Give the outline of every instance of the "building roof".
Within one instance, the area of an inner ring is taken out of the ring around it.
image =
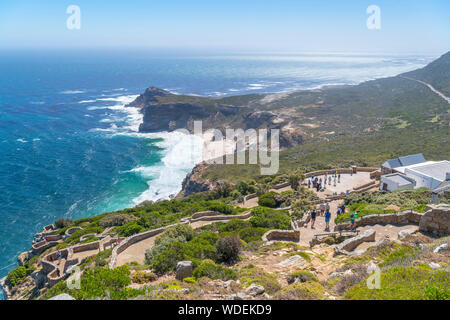
[[[394,170],[397,172],[405,173],[406,169],[412,169],[420,166],[424,166],[433,164],[438,163],[435,161],[426,161],[426,162],[415,164],[407,166],[396,167]]]
[[[416,154],[400,157],[393,159],[387,160],[384,164],[383,162],[382,166],[388,168],[393,169],[398,167],[407,166],[424,162],[426,162],[426,161],[422,153],[418,153],[420,154]]]
[[[443,182],[439,185],[439,186],[434,189],[433,188],[433,193],[434,193],[438,194],[445,191],[450,190],[450,180],[448,180]]]
[[[421,165],[412,167],[413,168],[408,168],[408,169],[422,174],[431,177],[436,180],[441,181],[445,181],[446,179],[446,174],[450,172],[450,161],[445,160],[443,161],[436,162],[434,163]]]
[[[389,180],[398,184],[399,187],[408,185],[413,184],[414,184],[415,181],[414,180],[403,175],[398,173],[394,173],[394,174],[387,175],[382,178],[384,178]]]

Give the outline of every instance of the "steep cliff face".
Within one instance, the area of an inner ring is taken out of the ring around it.
[[[202,173],[207,167],[207,163],[203,162],[194,167],[192,171],[186,176],[182,183],[182,191],[178,195],[178,197],[183,197],[188,196],[195,193],[200,192],[210,191],[210,190],[214,189],[215,185],[208,180],[202,177]]]

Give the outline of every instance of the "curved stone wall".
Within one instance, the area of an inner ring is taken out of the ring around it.
[[[423,214],[415,212],[411,210],[407,210],[399,213],[387,214],[375,214],[363,216],[355,220],[356,227],[360,227],[368,225],[381,224],[407,224],[411,223],[414,224],[418,224]],[[351,222],[346,222],[335,225],[334,231],[347,230],[351,229]]]
[[[270,230],[263,235],[262,238],[263,241],[288,241],[299,242],[300,238],[300,231],[298,230]]]

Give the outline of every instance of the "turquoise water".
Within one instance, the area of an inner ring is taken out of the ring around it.
[[[0,54],[0,241],[0,278],[16,265],[17,254],[29,249],[33,235],[59,217],[81,218],[133,206],[140,201],[166,198],[180,190],[182,179],[195,163],[196,159],[182,159],[187,138],[177,134],[136,134],[141,118],[137,110],[122,107],[149,86],[156,86],[177,93],[217,96],[263,92],[275,92],[316,87],[327,84],[352,84],[371,79],[396,74],[423,66],[434,57],[410,56],[331,55],[202,55],[153,52],[5,52]]]

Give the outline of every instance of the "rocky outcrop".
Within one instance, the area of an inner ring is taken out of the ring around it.
[[[265,292],[265,288],[264,287],[260,285],[252,284],[245,290],[245,293],[250,296],[255,297],[259,295],[261,295]]]
[[[398,232],[398,239],[401,240],[402,240],[408,237],[418,231],[415,229],[411,228],[409,229],[405,229]]]
[[[215,185],[208,180],[202,177],[202,174],[208,166],[205,161],[200,163],[200,164],[196,165],[193,169],[185,178],[182,183],[182,189],[178,196],[188,196],[195,193],[209,191],[214,189]]]
[[[427,210],[420,221],[419,226],[419,231],[430,232],[437,235],[444,236],[450,234],[450,205],[444,204],[437,205],[431,205],[427,206]]]

